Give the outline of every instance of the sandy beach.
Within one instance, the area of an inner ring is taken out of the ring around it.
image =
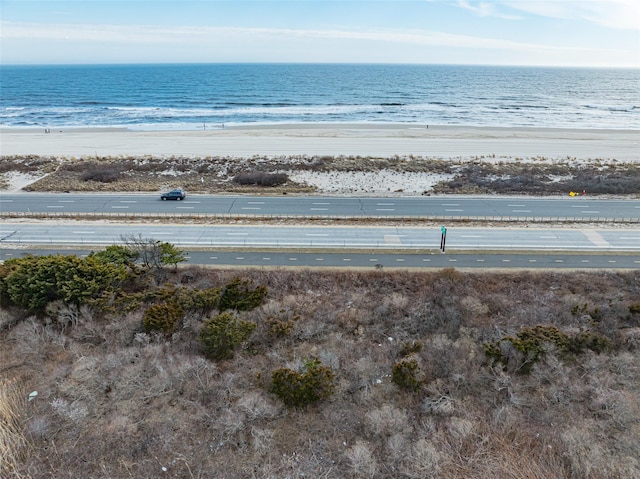
[[[298,124],[267,126],[235,126],[209,125],[198,131],[135,131],[124,129],[101,129],[97,128],[77,129],[8,129],[0,130],[0,153],[5,156],[20,155],[62,156],[66,157],[127,156],[211,156],[234,157],[313,155],[335,155],[372,157],[411,156],[454,158],[495,155],[507,159],[539,157],[618,160],[625,162],[640,161],[640,130],[574,130],[570,129],[469,127],[429,125],[367,124]]]

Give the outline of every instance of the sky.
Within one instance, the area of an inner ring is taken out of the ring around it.
[[[375,63],[509,65],[640,68],[640,1],[634,0],[208,0],[160,0],[0,0],[0,64],[227,63]]]

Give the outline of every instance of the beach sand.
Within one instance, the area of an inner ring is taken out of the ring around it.
[[[409,156],[444,158],[465,158],[494,156],[509,159],[543,157],[554,159],[558,158],[597,159],[640,162],[640,130],[585,130],[530,128],[496,128],[427,125],[345,124],[298,124],[294,125],[233,126],[212,125],[200,131],[136,131],[118,128],[88,128],[84,129],[50,128],[47,134],[44,129],[0,129],[0,155],[29,155],[75,157],[116,156],[212,156],[233,157],[317,155],[378,157]]]

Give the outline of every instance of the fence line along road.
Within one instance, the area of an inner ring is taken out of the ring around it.
[[[640,217],[600,217],[596,218],[576,216],[572,217],[564,216],[445,216],[434,215],[430,216],[352,216],[293,214],[240,214],[218,213],[150,213],[141,212],[137,213],[105,212],[6,212],[0,211],[0,219],[20,219],[24,218],[37,219],[71,219],[75,220],[90,219],[142,219],[189,220],[218,220],[241,219],[276,220],[294,219],[303,220],[321,220],[336,221],[345,220],[361,222],[390,221],[406,222],[427,221],[464,223],[474,221],[493,222],[562,223],[604,223],[627,224],[640,224]]]

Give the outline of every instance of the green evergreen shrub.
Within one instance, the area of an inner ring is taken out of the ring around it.
[[[42,312],[48,303],[57,300],[78,306],[109,291],[117,289],[128,276],[127,268],[121,265],[104,262],[98,258],[89,255],[85,260],[73,255],[49,255],[45,256],[29,256],[6,261],[2,273],[2,294],[7,296],[12,303],[34,312]]]
[[[423,373],[416,358],[408,358],[400,361],[393,366],[392,375],[392,381],[401,388],[408,391],[417,391],[420,387],[423,381]]]
[[[313,358],[305,362],[304,369],[302,373],[286,368],[279,368],[272,373],[272,385],[269,391],[276,395],[289,407],[304,407],[310,404],[326,398],[333,394],[335,387],[335,375],[329,367],[322,365],[318,359]]]
[[[553,345],[564,359],[583,352],[587,349],[600,353],[610,349],[612,343],[606,336],[590,331],[584,331],[573,336],[567,335],[554,326],[547,326],[539,325],[532,328],[524,328],[513,337],[507,335],[495,342],[486,343],[483,345],[486,355],[492,364],[500,363],[505,369],[511,365],[516,371],[523,373],[529,373],[532,367],[545,353],[548,345]]]
[[[181,287],[176,290],[174,295],[176,301],[184,310],[205,315],[209,314],[214,310],[218,308],[221,295],[221,289],[217,288],[197,289],[193,288]]]
[[[144,327],[147,332],[153,332],[172,333],[184,315],[184,312],[176,302],[172,301],[150,305],[146,310],[143,317],[143,323]]]
[[[414,341],[408,341],[403,343],[398,353],[398,357],[404,357],[421,351],[423,346],[421,342],[413,340]]]
[[[252,287],[253,283],[251,280],[243,279],[239,277],[235,277],[225,286],[220,299],[219,307],[220,311],[230,310],[245,311],[251,310],[261,305],[267,293],[267,288],[263,286]]]
[[[234,349],[247,339],[256,326],[253,322],[238,320],[232,313],[222,313],[205,321],[200,337],[204,347],[205,354],[209,359],[220,360],[231,359],[234,353]]]
[[[266,318],[265,323],[267,327],[270,334],[275,337],[279,338],[287,336],[291,333],[296,322],[299,320],[300,316],[298,315],[289,316],[287,315],[280,316],[272,315]]]

